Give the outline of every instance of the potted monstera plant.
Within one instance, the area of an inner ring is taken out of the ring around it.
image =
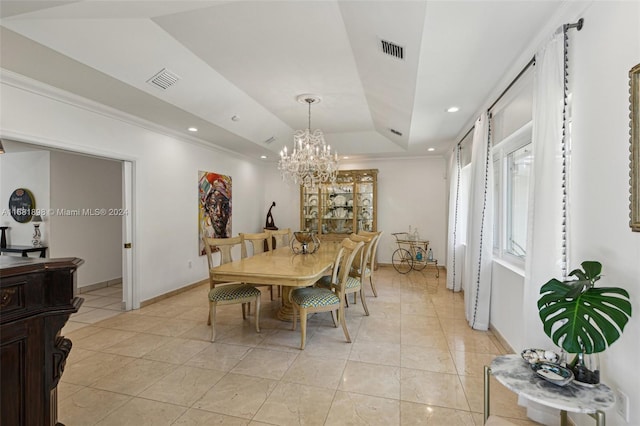
[[[599,368],[596,355],[603,351],[620,337],[633,311],[628,291],[617,287],[596,287],[595,283],[600,279],[602,264],[596,261],[586,261],[581,264],[582,268],[573,270],[569,275],[575,279],[564,281],[552,279],[542,286],[540,290],[541,296],[537,303],[540,317],[543,323],[545,333],[560,347],[569,354],[575,354],[574,359],[566,364],[573,372],[577,383],[596,386],[599,382]]]

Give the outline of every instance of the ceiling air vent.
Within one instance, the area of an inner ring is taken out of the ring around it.
[[[392,128],[390,129],[391,133],[392,133],[396,135],[401,136],[403,135],[403,133],[395,129]]]
[[[381,39],[380,40],[382,52],[398,59],[404,59],[404,47],[392,42]]]
[[[180,79],[177,75],[170,71],[165,68],[160,71],[146,82],[160,89],[165,90],[170,87],[174,84]]]
[[[272,136],[270,137],[266,140],[265,139],[264,144],[268,144],[266,145],[273,143],[276,139],[276,137]]]

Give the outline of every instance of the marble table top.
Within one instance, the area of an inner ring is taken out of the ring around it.
[[[602,383],[595,387],[585,387],[572,383],[565,386],[559,386],[549,382],[535,374],[526,361],[519,355],[512,354],[496,357],[490,365],[492,375],[501,383],[510,390],[531,400],[547,406],[571,412],[592,414],[599,410],[603,411],[613,406],[615,402],[615,397],[613,391]]]

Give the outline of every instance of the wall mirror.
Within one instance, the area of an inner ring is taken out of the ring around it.
[[[630,158],[630,185],[631,189],[630,206],[630,226],[633,231],[640,232],[640,63],[630,70],[629,74],[630,80],[630,133],[631,137]]]

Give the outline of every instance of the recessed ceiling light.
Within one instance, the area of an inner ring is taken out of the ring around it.
[[[454,113],[452,112],[457,112],[461,109],[460,108],[456,106],[452,106],[447,109],[447,112]]]
[[[435,150],[435,148],[431,147],[426,150],[430,152],[436,151]]]
[[[347,156],[343,156],[343,159],[349,159],[349,157]]]
[[[261,155],[260,159],[261,157],[261,159],[265,159],[268,157],[265,155]]]
[[[188,131],[192,132],[196,132],[199,130],[195,127],[190,127],[189,126]]]

